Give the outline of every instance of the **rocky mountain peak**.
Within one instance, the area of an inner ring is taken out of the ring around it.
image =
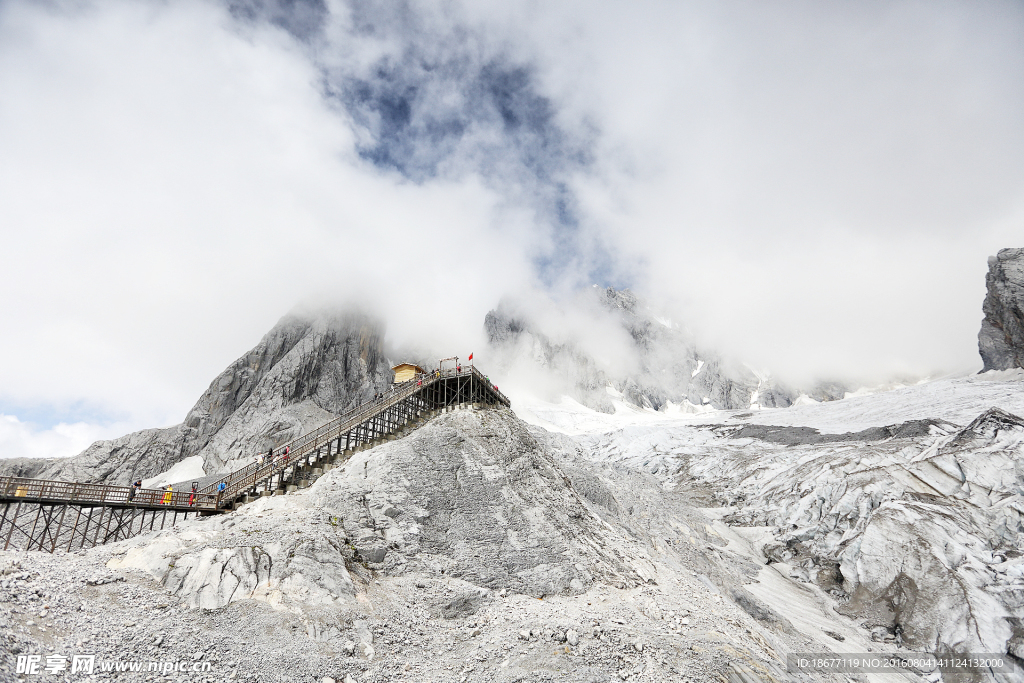
[[[997,407],[992,407],[981,414],[966,427],[959,431],[956,436],[949,444],[950,448],[967,446],[980,441],[990,441],[996,438],[1000,432],[1007,431],[1024,430],[1024,419]]]
[[[592,311],[595,329],[607,330],[607,320],[599,320],[606,314],[628,334],[628,346],[619,357],[599,359],[586,351],[584,336],[593,332],[581,330],[557,338],[527,314],[505,301],[486,315],[485,328],[492,350],[505,371],[518,364],[531,363],[540,366],[548,377],[566,378],[564,391],[588,407],[605,412],[614,412],[611,396],[618,396],[635,405],[659,410],[671,404],[693,410],[716,408],[734,409],[754,406],[787,407],[797,397],[794,392],[765,377],[759,377],[742,366],[728,363],[715,353],[701,348],[684,330],[659,317],[631,290],[593,287],[597,305]],[[583,295],[583,309],[589,299]]]
[[[390,364],[384,353],[384,323],[359,313],[324,312],[311,314],[290,314],[281,319],[254,348],[233,363],[215,379],[187,416],[183,424],[185,451],[193,455],[205,448],[233,417],[263,419],[292,407],[308,403],[300,412],[317,411],[334,414],[347,410],[390,383]]]
[[[984,318],[979,335],[979,349],[984,365],[983,370],[1002,370],[1024,367],[1024,248],[1001,249],[996,256],[989,259],[989,270],[986,277],[987,293],[983,306]]]
[[[167,428],[143,430],[116,439],[96,442],[78,456],[57,460],[0,460],[0,472],[29,477],[117,484],[126,484],[135,479],[151,477],[188,458],[199,457],[206,474],[219,472],[315,427],[372,396],[391,382],[390,363],[384,352],[384,323],[359,312],[319,312],[287,314],[251,349],[217,376],[179,425]]]
[[[608,287],[602,291],[601,299],[605,306],[611,310],[621,310],[630,313],[635,313],[638,302],[636,295],[629,289],[616,290],[612,287]]]

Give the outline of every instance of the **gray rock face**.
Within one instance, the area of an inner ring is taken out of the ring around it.
[[[589,407],[606,412],[614,410],[606,387],[619,391],[627,401],[639,406],[661,409],[670,401],[679,405],[685,401],[695,406],[707,405],[719,409],[749,408],[752,404],[767,407],[789,407],[797,393],[770,378],[760,378],[745,367],[731,365],[715,354],[699,349],[693,339],[675,324],[658,319],[630,290],[594,290],[599,303],[594,314],[599,318],[609,318],[626,332],[632,344],[627,357],[616,358],[604,369],[574,341],[555,342],[526,315],[505,301],[485,317],[485,330],[493,350],[508,365],[523,357],[531,358],[554,377],[563,377],[573,397]]]
[[[184,657],[211,665],[216,680],[294,681],[467,680],[515,681],[557,678],[572,683],[619,680],[782,681],[777,654],[807,645],[776,626],[783,621],[747,597],[742,610],[726,600],[756,567],[726,552],[707,524],[710,520],[649,477],[587,462],[573,439],[531,428],[504,408],[447,412],[402,438],[357,453],[340,466],[326,471],[312,486],[289,495],[262,497],[229,514],[191,519],[169,528],[72,554],[0,552],[0,622],[7,627],[0,662],[14,670],[14,653],[87,648],[98,660]],[[765,626],[743,610],[760,613]]]
[[[999,250],[998,256],[989,258],[989,270],[986,277],[987,295],[983,304],[984,318],[979,335],[979,348],[985,370],[1002,370],[1024,367],[1024,248]]]
[[[383,351],[383,324],[360,314],[285,316],[258,344],[219,375],[185,417],[183,423],[170,428],[142,430],[113,440],[96,442],[79,456],[58,460],[0,460],[0,472],[23,476],[127,485],[132,479],[152,476],[191,456],[202,455],[205,472],[211,474],[297,436],[371,396],[391,382],[390,364]]]
[[[0,473],[13,476],[127,485],[135,478],[144,478],[162,472],[187,456],[182,454],[181,425],[169,428],[141,430],[112,440],[96,442],[79,455],[71,458],[55,459],[26,459],[0,460]]]
[[[474,614],[493,592],[504,590],[535,596],[580,593],[596,582],[627,587],[643,585],[652,570],[642,548],[601,517],[610,510],[589,504],[573,485],[578,473],[566,473],[553,452],[507,409],[458,412],[438,417],[403,439],[355,454],[343,467],[326,472],[305,495],[263,498],[233,515],[173,528],[156,539],[133,539],[124,565],[151,570],[167,589],[193,607],[213,609],[253,597],[276,604],[294,602],[326,604],[351,601],[375,575],[427,575],[460,580],[477,588],[436,607],[448,620]],[[614,505],[613,495],[605,491],[604,505]]]
[[[438,572],[490,590],[506,589],[535,596],[572,592],[573,579],[587,586],[597,580],[614,584],[637,585],[643,581],[635,567],[612,550],[620,543],[591,511],[551,454],[509,410],[489,410],[448,415],[435,419],[406,438],[354,457],[341,473],[332,472],[316,484],[331,489],[324,504],[343,520],[345,533],[364,558],[377,548],[388,550],[381,560],[387,572]]]

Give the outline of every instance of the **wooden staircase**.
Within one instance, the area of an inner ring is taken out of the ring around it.
[[[0,542],[4,551],[10,548],[51,551],[91,547],[163,528],[189,516],[224,513],[258,496],[280,494],[310,485],[318,476],[348,459],[353,453],[405,434],[440,412],[467,407],[510,406],[510,401],[479,370],[471,366],[418,375],[409,381],[392,386],[387,392],[272,450],[262,464],[254,462],[224,476],[198,492],[144,489],[131,496],[131,487],[10,477],[0,477]]]

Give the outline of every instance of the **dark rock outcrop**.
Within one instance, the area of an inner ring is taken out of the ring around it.
[[[997,256],[989,258],[989,270],[986,277],[987,293],[983,306],[984,318],[979,335],[979,349],[984,365],[983,370],[1004,370],[1014,368],[1024,368],[1024,248],[1000,250]]]
[[[717,427],[716,431],[737,439],[751,438],[787,446],[851,442],[875,442],[893,439],[921,437],[929,434],[934,426],[945,430],[958,428],[953,424],[945,421],[928,418],[880,427],[873,427],[856,432],[848,432],[840,434],[821,434],[817,428],[802,426],[790,426],[752,425]]]
[[[133,479],[155,476],[188,457],[201,456],[207,475],[222,471],[266,448],[293,438],[372,396],[391,382],[390,364],[383,351],[384,325],[378,321],[355,313],[328,315],[287,315],[258,344],[219,375],[179,425],[162,429],[148,429],[110,440],[96,442],[78,456],[58,460],[40,459],[0,460],[0,473],[41,478],[126,485]]]

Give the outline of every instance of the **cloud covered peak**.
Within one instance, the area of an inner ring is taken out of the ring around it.
[[[1013,3],[821,6],[812,12],[741,2],[598,4],[578,2],[322,2],[293,0],[49,3],[9,0],[0,5],[0,220],[8,263],[0,272],[0,318],[14,331],[0,346],[0,405],[89,405],[137,425],[173,424],[214,374],[271,326],[279,312],[310,298],[359,302],[387,321],[397,344],[415,348],[463,348],[481,339],[480,320],[505,294],[565,297],[595,282],[670,301],[719,348],[790,376],[922,374],[976,363],[975,338],[986,257],[1019,236],[1023,213],[1024,11]]]

